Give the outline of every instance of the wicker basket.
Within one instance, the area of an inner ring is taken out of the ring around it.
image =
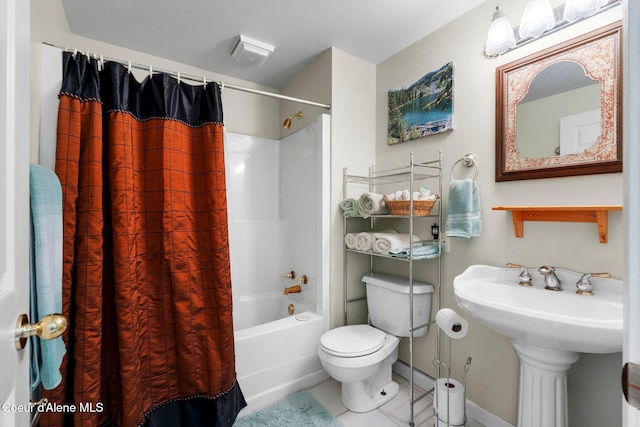
[[[413,200],[413,216],[428,216],[436,202],[440,198],[437,194],[434,200]],[[384,199],[389,209],[391,215],[409,215],[410,203],[410,200],[389,201],[385,195]]]

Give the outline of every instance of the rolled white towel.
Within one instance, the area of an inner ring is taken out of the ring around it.
[[[421,246],[422,244],[420,237],[413,235],[411,239],[409,233],[373,233],[373,242],[372,247],[374,252],[379,253],[387,253],[392,250],[398,250],[408,248],[412,242],[413,246]]]
[[[425,199],[431,195],[431,191],[425,187],[421,187],[420,192],[420,196],[419,198],[424,200]]]
[[[392,194],[388,194],[384,197],[386,197],[388,201],[394,201],[395,199],[395,193],[390,193]]]
[[[394,193],[394,200],[398,200],[396,201],[402,200],[402,195],[403,195],[402,191],[399,190]]]
[[[385,202],[383,198],[384,196],[381,194],[367,192],[362,194],[358,200],[358,209],[362,217],[366,218],[371,215],[382,214],[389,214],[389,209]]]
[[[347,198],[341,202],[340,206],[343,212],[343,217],[355,217],[359,216],[358,206],[357,199]]]
[[[411,194],[410,194],[409,190],[406,189],[402,191],[402,200],[410,200],[410,198]]]
[[[357,239],[356,237],[357,233],[347,233],[345,236],[345,244],[348,249],[355,249],[357,244]]]
[[[371,251],[373,247],[373,234],[375,233],[369,232],[361,232],[356,235],[356,244],[355,249],[362,251]]]

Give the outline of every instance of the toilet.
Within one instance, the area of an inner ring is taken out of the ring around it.
[[[399,386],[392,378],[392,366],[398,358],[398,345],[401,337],[408,337],[410,333],[410,300],[408,279],[383,273],[370,273],[361,278],[366,285],[370,325],[363,324],[338,327],[327,332],[321,337],[318,354],[325,371],[334,379],[341,382],[341,401],[346,408],[353,412],[366,412],[376,409],[393,398],[398,392]],[[435,289],[432,285],[413,280],[413,300],[414,328],[429,323],[432,295]],[[414,331],[414,338],[426,335],[427,327]]]

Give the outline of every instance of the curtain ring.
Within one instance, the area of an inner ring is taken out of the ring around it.
[[[176,79],[179,86],[181,82],[181,77],[180,72],[176,72]]]
[[[153,75],[153,68],[150,64],[149,66],[149,78],[152,79]]]
[[[203,77],[203,85],[206,90],[207,85],[207,81],[206,77]]]
[[[132,65],[130,59],[127,63],[127,68],[129,75],[131,72]]]

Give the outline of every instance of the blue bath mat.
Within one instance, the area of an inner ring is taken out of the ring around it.
[[[233,427],[343,427],[343,425],[329,413],[329,411],[316,400],[306,391],[300,391],[253,413],[239,419],[234,423]]]

